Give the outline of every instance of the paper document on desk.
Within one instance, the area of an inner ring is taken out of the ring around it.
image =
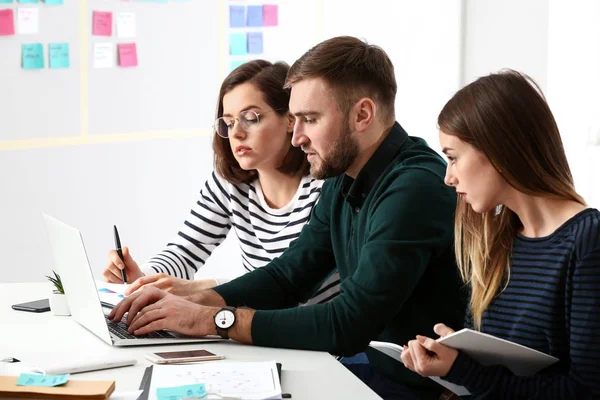
[[[531,376],[543,369],[557,362],[557,358],[519,344],[495,337],[491,335],[466,328],[439,339],[439,342],[447,346],[463,352],[483,365],[504,365],[517,376]],[[403,347],[393,343],[383,342],[371,342],[370,346],[401,362],[400,355]],[[469,391],[464,387],[455,385],[438,377],[429,377],[435,381],[460,396],[469,395]]]
[[[176,365],[154,365],[152,375],[148,400],[157,400],[157,388],[164,388],[195,384],[204,384],[208,394],[207,399],[217,399],[228,397],[252,400],[259,399],[282,399],[282,394],[277,367],[275,361],[263,362],[246,362],[212,361],[207,363],[196,363]]]
[[[99,297],[101,302],[114,307],[122,300],[126,297],[124,293],[129,286],[130,285],[124,284],[117,284],[100,281],[96,280],[95,282]]]

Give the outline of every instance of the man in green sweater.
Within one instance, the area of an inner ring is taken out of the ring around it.
[[[396,87],[393,65],[384,50],[350,37],[337,37],[318,44],[299,59],[290,69],[286,84],[291,90],[290,110],[296,118],[292,143],[307,152],[313,177],[326,179],[319,202],[299,238],[279,257],[266,266],[220,286],[186,298],[174,296],[155,288],[148,288],[125,299],[112,312],[110,317],[117,321],[128,311],[129,331],[136,335],[167,329],[190,335],[216,334],[250,344],[275,347],[318,350],[348,356],[366,350],[370,363],[352,370],[384,398],[438,398],[442,388],[404,368],[401,363],[367,346],[373,340],[405,344],[417,334],[428,335],[435,323],[443,321],[451,326],[461,326],[465,305],[453,252],[453,221],[456,198],[455,191],[444,184],[445,162],[420,138],[410,137],[395,120],[394,106]],[[341,279],[341,294],[328,303],[299,307],[337,266]]]

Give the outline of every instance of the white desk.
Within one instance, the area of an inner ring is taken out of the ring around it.
[[[293,394],[292,400],[325,399],[359,399],[363,400],[380,399],[377,395],[328,353],[312,351],[278,349],[244,345],[231,342],[154,346],[116,347],[109,346],[69,317],[57,317],[48,312],[39,314],[12,310],[10,305],[48,297],[52,287],[45,283],[24,283],[20,284],[0,284],[0,357],[12,357],[19,358],[19,353],[36,351],[55,353],[59,356],[67,357],[72,353],[106,354],[118,352],[127,354],[137,359],[137,365],[72,375],[73,379],[90,380],[116,380],[116,391],[125,391],[138,389],[145,368],[152,364],[144,358],[144,353],[170,349],[182,350],[204,348],[216,354],[222,354],[230,361],[265,361],[274,360],[283,364],[282,381],[282,391]]]

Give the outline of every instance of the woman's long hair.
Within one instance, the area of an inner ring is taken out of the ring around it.
[[[583,198],[575,191],[572,177],[556,122],[539,87],[531,78],[524,74],[511,70],[504,71],[480,78],[458,91],[445,105],[438,118],[439,129],[445,134],[452,135],[473,146],[484,154],[499,173],[511,186],[523,193],[539,197],[572,200],[585,205]],[[455,246],[457,261],[462,276],[471,286],[470,310],[474,327],[481,330],[482,315],[499,291],[504,280],[507,284],[510,274],[509,263],[514,237],[522,225],[516,214],[504,206],[478,215],[466,202],[459,201],[456,208],[455,225]]]

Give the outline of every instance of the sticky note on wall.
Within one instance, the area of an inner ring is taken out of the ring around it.
[[[92,34],[98,36],[112,36],[112,12],[93,11],[93,15],[92,30]]]
[[[263,27],[263,6],[247,6],[247,27]]]
[[[5,9],[0,11],[0,36],[15,35],[14,17],[14,13],[12,9]]]
[[[48,5],[61,5],[63,4],[63,0],[45,0],[45,3]]]
[[[49,67],[52,69],[65,68],[69,68],[70,64],[69,55],[69,47],[68,43],[56,43],[48,45],[49,53]]]
[[[124,67],[138,67],[137,49],[135,43],[125,43],[123,44],[118,44],[118,48],[119,66]]]
[[[131,12],[122,12],[117,15],[117,33],[118,37],[125,38],[132,38],[136,36],[136,17],[135,13]]]
[[[115,63],[114,58],[114,48],[113,43],[95,43],[93,51],[93,62],[94,68],[110,68],[114,67]]]
[[[33,44],[22,44],[22,65],[23,69],[40,69],[44,68],[44,60],[43,47],[41,43],[37,43]]]
[[[18,20],[18,30],[19,34],[37,34],[39,30],[39,8],[18,8],[17,12]]]
[[[277,26],[278,24],[278,5],[263,5],[263,26],[267,27],[272,26]]]
[[[39,3],[39,0],[18,0],[19,3],[24,4],[32,4]]]
[[[245,6],[237,6],[231,5],[229,9],[230,27],[245,27],[246,23],[245,16]]]
[[[245,33],[231,33],[230,36],[230,55],[243,55],[247,54],[247,37]]]
[[[263,53],[263,36],[262,32],[252,32],[248,33],[248,53],[253,54],[259,54]]]
[[[13,0],[0,0],[0,4],[9,4],[13,3]]]

